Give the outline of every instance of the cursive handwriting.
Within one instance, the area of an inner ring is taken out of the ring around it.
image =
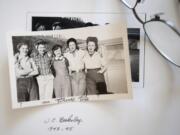
[[[76,127],[80,125],[83,121],[79,116],[76,116],[72,114],[68,116],[53,117],[45,119],[43,123],[48,126],[48,131],[71,131]]]
[[[76,123],[78,125],[82,122],[82,118],[81,120],[78,116],[73,116],[73,114],[70,115],[70,116],[66,118],[67,117],[63,117],[59,118],[59,122],[62,123]]]
[[[89,98],[85,95],[79,97],[80,102],[90,101],[89,100]]]
[[[58,103],[63,102],[74,102],[75,100],[75,98],[73,97],[68,98],[62,97],[60,98],[58,98],[56,99]]]
[[[61,127],[59,126],[50,126],[48,129],[48,131],[52,132],[53,130],[53,132],[58,131],[72,131],[74,127],[72,126]]]
[[[89,98],[85,95],[81,95],[83,96],[75,97],[64,97],[58,98],[55,100],[59,103],[64,102],[73,102],[78,101],[82,102],[89,101]]]
[[[47,118],[49,119],[44,120],[45,125],[46,124],[51,123],[62,123],[60,124],[65,123],[73,123],[78,125],[83,122],[83,120],[77,116],[75,116],[72,114],[67,117],[63,116],[56,118],[58,117]]]

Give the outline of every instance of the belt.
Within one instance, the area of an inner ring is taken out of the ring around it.
[[[70,72],[73,73],[84,72],[85,70],[86,69],[81,69],[77,71],[73,70]]]
[[[92,69],[87,69],[87,71],[98,70],[102,69],[100,68],[96,68]]]
[[[39,79],[50,78],[50,79],[55,77],[51,74],[47,74],[49,75],[39,75],[35,78]]]
[[[17,77],[17,79],[23,79],[34,78],[34,76],[20,76],[22,77]]]

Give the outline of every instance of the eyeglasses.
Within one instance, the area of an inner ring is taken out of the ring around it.
[[[127,7],[132,10],[133,13],[136,18],[143,26],[144,31],[150,42],[157,51],[158,52],[167,60],[173,64],[178,67],[180,67],[180,33],[171,22],[164,20],[160,18],[160,14],[156,14],[152,19],[145,21],[142,20],[138,15],[136,11],[136,9],[137,5],[142,1],[140,0],[121,0],[125,5]]]

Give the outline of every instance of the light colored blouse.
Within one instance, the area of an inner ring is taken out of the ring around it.
[[[95,52],[94,53],[92,56],[88,54],[90,53],[86,52],[85,56],[84,56],[83,60],[85,64],[85,68],[88,69],[92,69],[101,68],[105,66],[105,62],[103,58],[102,58],[100,54],[101,53]]]
[[[73,54],[69,52],[64,54],[64,56],[68,59],[69,63],[69,69],[72,71],[78,71],[84,69],[84,65],[83,58],[85,54],[85,51],[81,50],[76,50],[74,56]]]
[[[28,56],[21,56],[19,53],[15,55],[15,67],[16,77],[19,78],[25,78],[33,76],[38,74],[38,70],[33,59]]]

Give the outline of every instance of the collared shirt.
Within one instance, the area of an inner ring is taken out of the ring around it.
[[[19,53],[15,55],[15,65],[16,77],[18,78],[22,78],[27,77],[38,74],[37,68],[33,59],[28,56],[24,56],[26,57],[19,55]]]
[[[74,52],[74,56],[73,54],[69,52],[64,54],[64,56],[68,59],[69,63],[69,69],[72,71],[78,71],[84,69],[84,64],[83,60],[85,53],[85,51],[81,50],[77,50]]]
[[[61,57],[57,58],[59,57],[53,57],[52,59],[52,63],[55,61],[65,61],[66,66],[68,69],[69,65],[69,62],[66,57],[62,56]]]
[[[35,63],[38,68],[39,74],[42,75],[47,75],[52,74],[51,68],[52,64],[52,58],[47,55],[49,54],[45,53],[44,55],[37,54],[34,58]]]
[[[54,60],[60,60],[60,61],[64,60],[64,57],[62,56],[60,57],[54,57]]]
[[[94,53],[91,57],[87,51],[83,59],[83,60],[85,64],[85,68],[87,69],[91,69],[102,68],[100,67],[105,66],[105,62],[103,58],[101,57],[100,53],[96,52],[94,52]]]

